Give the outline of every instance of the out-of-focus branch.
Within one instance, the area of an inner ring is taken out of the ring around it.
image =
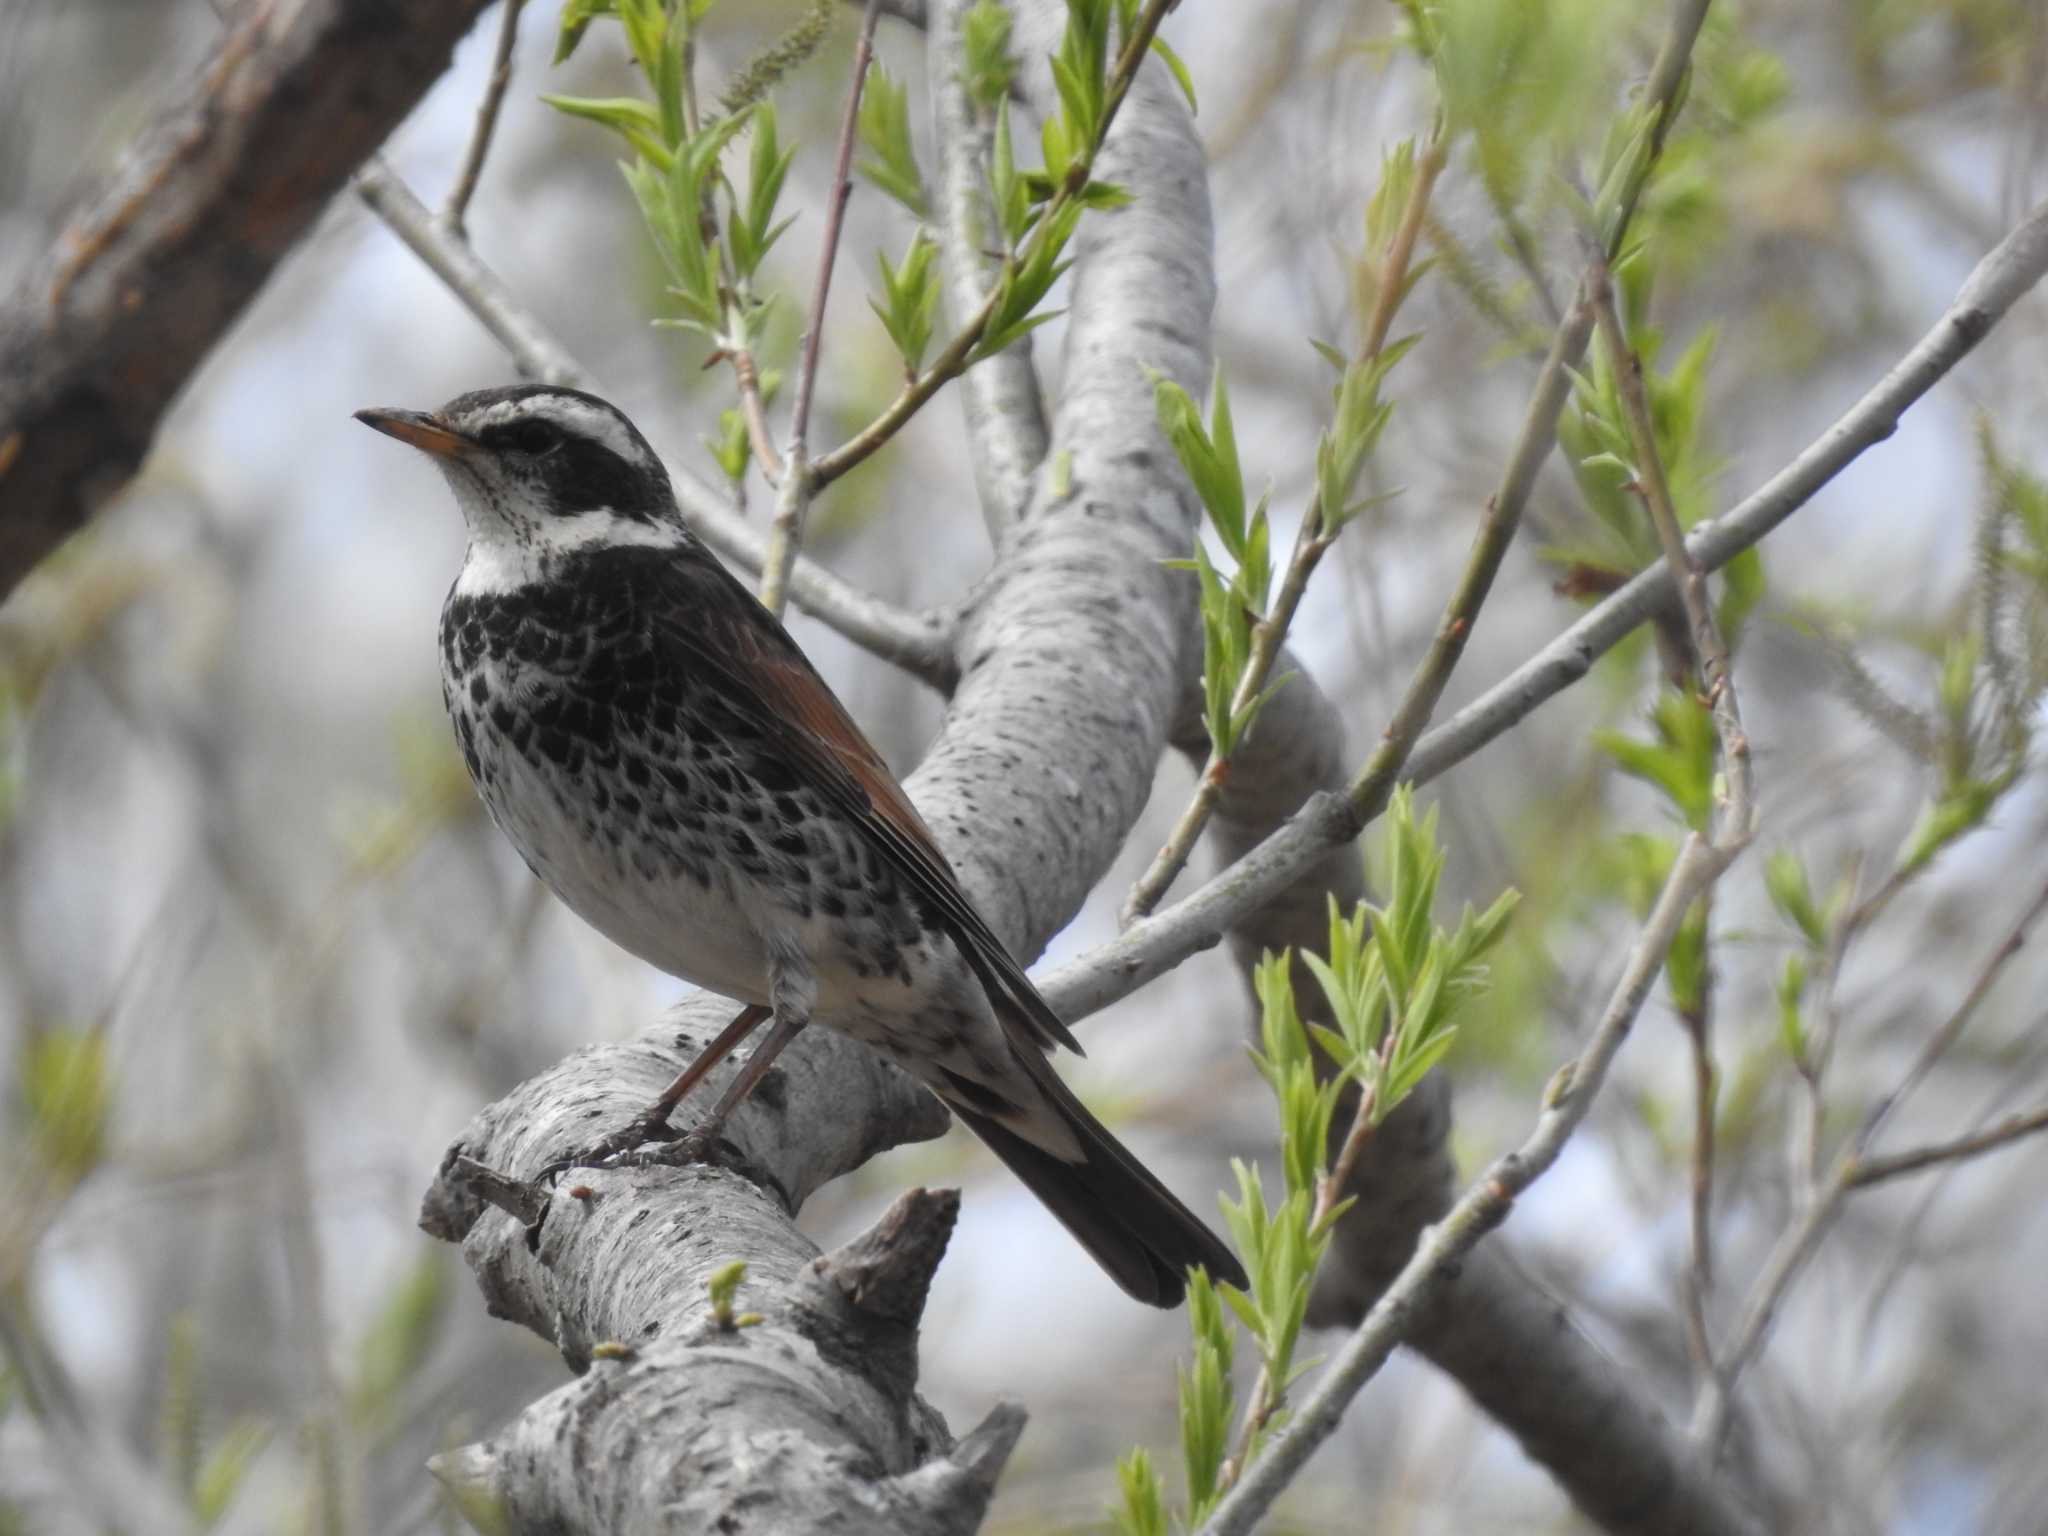
[[[1848,411],[1791,462],[1727,515],[1694,528],[1685,544],[1703,570],[1714,570],[1761,540],[1804,505],[1863,451],[1890,436],[1904,412],[1957,364],[2048,271],[2048,206],[2037,209],[1980,262],[1935,326]],[[1183,900],[1042,979],[1041,989],[1067,1018],[1079,1017],[1128,994],[1201,949],[1214,945],[1244,915],[1278,896],[1333,845],[1348,842],[1358,831],[1357,815],[1345,798],[1321,794],[1251,852]],[[1407,781],[1424,784],[1485,747],[1589,672],[1596,661],[1670,603],[1675,593],[1668,564],[1646,568],[1499,682],[1420,739],[1405,767]]]
[[[519,19],[526,0],[501,0],[500,28],[490,74],[461,167],[440,216],[455,236],[467,239],[465,222],[468,205],[479,183],[504,98],[510,83]]]
[[[965,81],[963,22],[970,0],[937,0],[928,34],[927,66],[938,169],[937,197],[945,314],[956,329],[982,308],[999,275],[999,262],[989,253],[997,230],[987,191],[986,166],[993,138],[989,117],[978,110]],[[990,536],[997,539],[1021,517],[1030,499],[1032,480],[1046,454],[1048,434],[1033,358],[1030,333],[968,371],[962,378],[960,392],[979,498]]]
[[[2041,889],[1978,970],[1965,995],[1940,1026],[1931,1031],[1897,1086],[1875,1105],[1835,1161],[1831,1173],[1767,1257],[1715,1375],[1703,1383],[1694,1413],[1693,1434],[1710,1456],[1719,1456],[1732,1422],[1735,1384],[1763,1347],[1789,1291],[1815,1253],[1854,1189],[1958,1157],[1972,1155],[2038,1130],[2033,1116],[2022,1116],[1956,1143],[1904,1153],[1892,1158],[1867,1160],[1868,1151],[1893,1113],[1962,1034],[2011,960],[2020,952],[2029,930],[2048,912],[2048,887]]]
[[[597,388],[587,371],[476,255],[468,243],[455,239],[381,162],[373,159],[356,179],[357,193],[495,337],[524,375],[576,387]],[[955,620],[951,614],[907,612],[865,592],[799,555],[790,573],[789,591],[799,606],[868,651],[903,668],[947,693],[958,676],[952,641]],[[762,569],[767,541],[727,497],[686,466],[670,458],[666,464],[686,523],[716,551],[751,571]]]
[[[102,193],[72,217],[48,257],[0,314],[0,595],[125,486],[149,448],[159,420],[187,379],[366,156],[384,139],[446,68],[454,46],[483,8],[483,0],[305,0],[302,4],[242,6],[187,96],[160,116]]]
[[[1850,1187],[1859,1189],[1940,1166],[1973,1158],[2006,1147],[2048,1129],[2048,1104],[2029,1111],[2015,1114],[1977,1132],[1882,1157],[1863,1158],[1850,1175]]]

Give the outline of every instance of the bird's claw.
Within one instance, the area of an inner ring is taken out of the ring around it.
[[[552,1188],[564,1173],[580,1168],[607,1169],[639,1165],[626,1159],[647,1142],[673,1143],[683,1136],[662,1117],[643,1115],[591,1147],[549,1163],[535,1177],[535,1183]]]
[[[713,1161],[717,1148],[712,1137],[705,1134],[701,1127],[682,1132],[664,1121],[643,1117],[588,1149],[550,1163],[537,1172],[534,1182],[551,1189],[565,1172],[585,1168],[612,1171],[637,1168],[683,1166]],[[648,1148],[650,1142],[661,1144]]]

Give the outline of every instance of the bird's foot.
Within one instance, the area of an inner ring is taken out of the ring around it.
[[[643,1159],[658,1159],[663,1162],[684,1162],[702,1160],[702,1152],[694,1157],[675,1157],[676,1149],[694,1140],[697,1132],[681,1133],[669,1123],[667,1107],[658,1107],[641,1115],[591,1147],[546,1165],[536,1176],[535,1183],[551,1186],[565,1173],[578,1168],[614,1168],[649,1165]],[[656,1152],[638,1151],[649,1143],[664,1143]]]
[[[663,1167],[676,1167],[719,1162],[722,1153],[733,1150],[718,1139],[714,1128],[699,1126],[679,1134],[671,1132],[662,1145],[620,1152],[603,1165],[611,1169]]]

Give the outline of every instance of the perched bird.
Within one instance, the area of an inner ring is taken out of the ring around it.
[[[746,1005],[643,1118],[575,1161],[601,1161],[663,1134],[669,1113],[709,1069],[767,1018],[771,1028],[684,1151],[701,1155],[717,1127],[813,1016],[879,1051],[930,1088],[1012,1168],[1128,1293],[1155,1306],[1178,1305],[1191,1264],[1242,1287],[1246,1277],[1230,1251],[1080,1105],[1046,1060],[1053,1045],[1079,1046],[969,901],[900,784],[784,629],[682,524],[662,461],[622,412],[586,392],[527,384],[464,394],[435,412],[363,410],[358,419],[433,456],[467,521],[468,550],[440,619],[444,696],[468,770],[495,823],[561,901],[617,944],[661,969]]]

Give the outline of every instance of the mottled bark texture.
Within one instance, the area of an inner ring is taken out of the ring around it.
[[[523,1531],[966,1531],[975,1527],[1022,1415],[1007,1409],[957,1447],[914,1393],[916,1317],[946,1225],[900,1210],[853,1250],[820,1261],[790,1220],[810,1189],[890,1142],[934,1133],[933,1103],[869,1053],[816,1029],[802,1038],[733,1125],[734,1166],[574,1174],[534,1234],[466,1191],[447,1169],[427,1198],[430,1230],[462,1242],[492,1308],[553,1340],[586,1374],[436,1468],[469,1499],[484,1500]],[[959,629],[960,682],[943,731],[908,787],[979,908],[1019,954],[1032,955],[1070,918],[1116,855],[1142,808],[1195,654],[1192,584],[1163,565],[1194,538],[1194,507],[1155,425],[1148,365],[1198,390],[1207,374],[1211,226],[1201,153],[1175,89],[1148,65],[1114,129],[1100,171],[1140,192],[1134,206],[1083,222],[1052,443],[1070,466],[1058,496],[1041,486]],[[725,1018],[727,1004],[697,999],[673,1022],[631,1044],[586,1050],[485,1111],[450,1152],[524,1175],[631,1115]],[[744,1257],[751,1267],[737,1306],[763,1319],[735,1332],[706,1322],[705,1278],[725,1261]],[[1064,7],[1042,0],[1018,15],[1018,55],[1042,60],[1056,47]]]
[[[129,480],[151,444],[159,421],[192,372],[348,178],[437,79],[486,0],[251,0],[237,7],[208,66],[126,159],[108,187],[72,217],[48,257],[0,312],[0,597]]]

